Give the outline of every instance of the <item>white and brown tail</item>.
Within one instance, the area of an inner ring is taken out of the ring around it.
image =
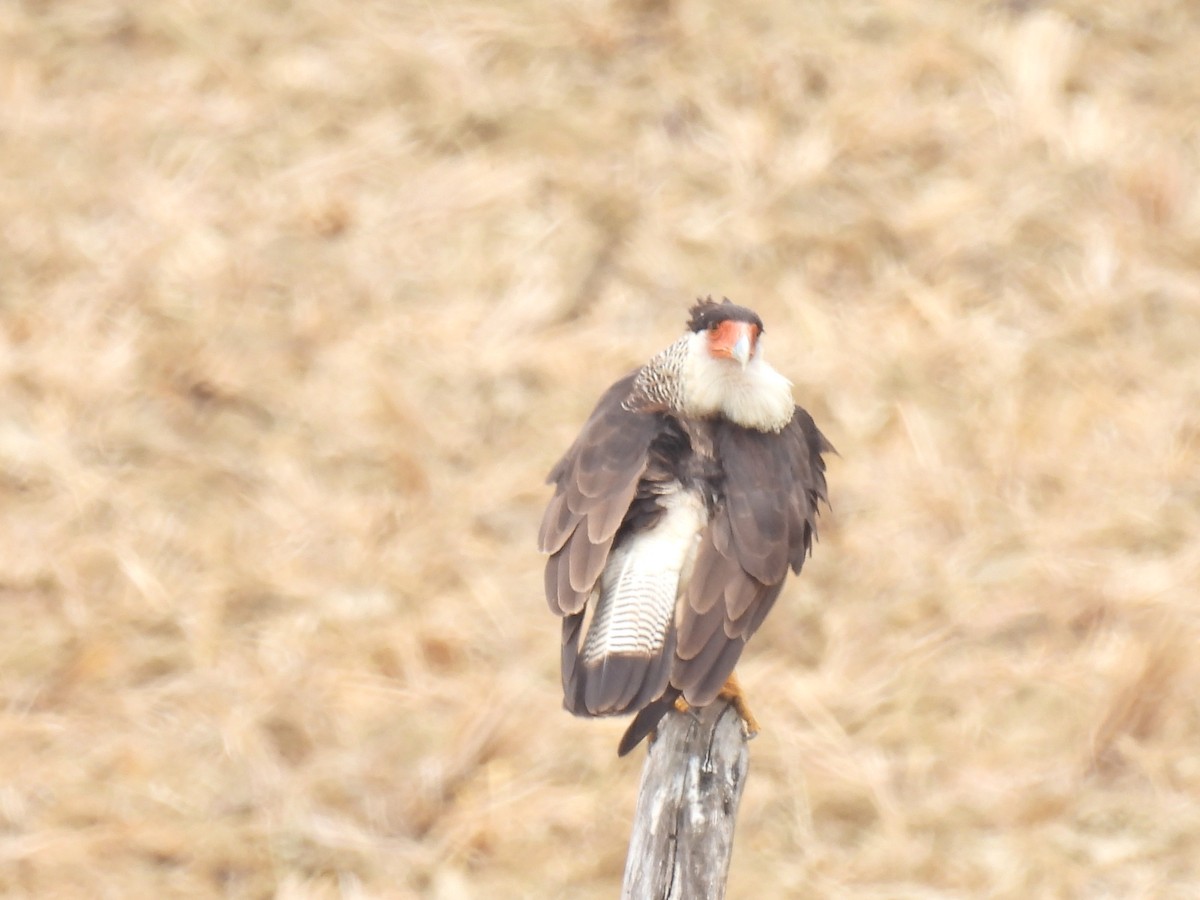
[[[612,552],[591,602],[591,618],[581,650],[578,642],[583,620],[564,620],[564,628],[577,632],[573,636],[564,630],[563,675],[565,706],[576,715],[591,716],[615,715],[641,709],[667,691],[675,654],[675,604],[692,565],[697,542],[707,518],[702,499],[675,486],[658,500],[665,512],[650,529],[626,535]]]

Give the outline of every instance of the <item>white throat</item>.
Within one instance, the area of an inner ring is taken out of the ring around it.
[[[681,411],[690,416],[703,417],[721,414],[740,426],[766,432],[777,432],[783,429],[793,417],[794,407],[790,381],[763,359],[761,336],[754,356],[744,368],[735,360],[714,358],[709,354],[707,334],[702,331],[687,335],[687,349],[683,366]]]

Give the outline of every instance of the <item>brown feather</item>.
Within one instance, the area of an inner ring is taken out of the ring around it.
[[[559,492],[552,499],[544,515],[539,535],[539,545],[542,553],[556,553],[570,536],[583,517],[569,508],[565,494]]]
[[[826,498],[822,452],[831,449],[806,413],[797,406],[792,422],[777,435],[754,432],[727,423],[716,429],[715,442],[724,477],[722,500],[701,539],[694,570],[677,617],[678,637],[671,686],[682,691],[689,703],[700,705],[711,702],[733,669],[748,638],[758,629],[780,594],[789,568],[799,572],[815,534],[817,504]]]
[[[595,663],[584,662],[580,687],[583,692],[585,706],[589,714],[596,716],[621,713],[625,711],[620,701],[631,684],[640,685],[643,676],[651,661],[650,656],[635,654],[608,654]]]
[[[740,638],[715,645],[720,648],[716,657],[690,688],[684,691],[684,696],[688,703],[697,706],[704,706],[713,702],[728,678],[732,673],[745,646],[745,641]]]
[[[642,708],[661,695],[668,689],[672,664],[675,657],[676,635],[674,628],[669,628],[663,650],[655,656],[645,673],[638,691],[625,706],[625,710],[633,710]]]
[[[715,515],[710,527],[713,546],[724,557],[734,559],[736,555],[733,542],[732,531],[727,512],[723,509],[719,509]]]
[[[554,554],[547,566],[554,569],[557,602],[550,605],[565,614],[581,610],[606,563],[615,535],[637,489],[639,477],[646,467],[649,445],[662,426],[658,416],[626,411],[621,404],[628,395],[636,372],[617,382],[603,395],[575,442],[551,470],[550,479],[557,489],[543,516],[540,542],[544,551]],[[546,574],[548,600],[551,573]]]
[[[576,591],[571,584],[569,574],[570,568],[565,549],[558,554],[558,605],[563,614],[573,614],[581,611],[586,604],[591,591]]]
[[[637,715],[626,730],[618,746],[618,756],[622,757],[626,755],[645,738],[653,732],[661,720],[673,707],[680,693],[677,689],[668,688],[664,694],[641,708]]]
[[[705,692],[700,690],[701,686],[719,677],[719,683],[723,683],[725,679],[732,670],[732,666],[721,675],[713,674],[716,666],[727,652],[732,652],[734,663],[745,642],[739,639],[731,641],[726,638],[722,629],[718,630],[694,659],[681,661],[672,676],[672,684],[680,689],[688,702],[697,705],[703,705],[713,699],[703,700]],[[728,651],[731,646],[737,646],[737,651]]]
[[[628,513],[638,487],[638,478],[636,474],[625,487],[597,500],[596,504],[588,511],[587,522],[587,537],[593,543],[610,542]]]
[[[777,434],[740,427],[722,418],[682,420],[659,404],[623,404],[631,397],[636,371],[615,383],[603,394],[574,443],[549,473],[556,490],[543,515],[538,544],[548,555],[544,587],[550,608],[563,617],[562,668],[565,707],[579,715],[603,715],[640,711],[621,744],[624,753],[652,728],[680,693],[695,706],[711,703],[734,668],[748,638],[758,629],[780,594],[789,569],[799,573],[815,539],[818,505],[827,500],[822,453],[834,450],[805,411],[796,406],[791,422]],[[660,497],[675,484],[702,491],[710,514],[695,551],[693,567],[660,650],[645,653],[609,653],[587,662],[581,651],[586,608],[614,548],[633,535],[655,528],[665,514]]]
[[[732,566],[736,566],[736,562],[722,556],[712,544],[711,529],[707,529],[703,534],[696,555],[693,569],[690,576],[686,593],[686,603],[695,614],[705,614],[721,596],[719,592],[712,590],[709,586],[718,581],[724,583],[727,578],[726,571]]]
[[[715,635],[722,631],[722,624],[726,615],[725,610],[718,604],[713,604],[707,612],[699,613],[688,608],[680,618],[677,627],[677,637],[676,656],[682,660],[690,660],[697,656],[712,640]]]
[[[781,592],[784,585],[782,581],[777,584],[767,588],[761,596],[738,619],[726,622],[725,631],[727,636],[731,638],[737,637],[746,640],[755,633],[770,611]]]
[[[728,620],[736,620],[746,612],[765,592],[768,588],[756,579],[741,572],[740,576],[729,580],[726,584],[724,592],[725,612]]]
[[[584,614],[581,612],[564,617],[562,623],[561,668],[564,697],[564,705],[571,713],[576,711],[575,705],[578,657]]]
[[[559,615],[564,614],[559,595],[559,574],[558,569],[561,563],[561,555],[555,554],[548,559],[544,570],[544,587],[546,599],[551,611]]]
[[[585,529],[578,529],[563,551],[569,555],[569,583],[576,592],[589,592],[601,572],[611,542],[598,545],[589,542]]]

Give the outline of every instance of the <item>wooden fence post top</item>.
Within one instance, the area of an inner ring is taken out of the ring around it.
[[[748,746],[741,718],[728,701],[721,699],[708,706],[683,713],[672,711],[659,724],[657,736],[647,752],[625,870],[622,897],[628,900],[721,900],[724,896],[738,806],[748,770]]]

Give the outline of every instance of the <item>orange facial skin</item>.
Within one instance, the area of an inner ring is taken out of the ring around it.
[[[736,360],[744,367],[754,355],[759,334],[759,328],[752,323],[731,320],[715,323],[708,330],[709,354],[715,358],[726,358]]]

